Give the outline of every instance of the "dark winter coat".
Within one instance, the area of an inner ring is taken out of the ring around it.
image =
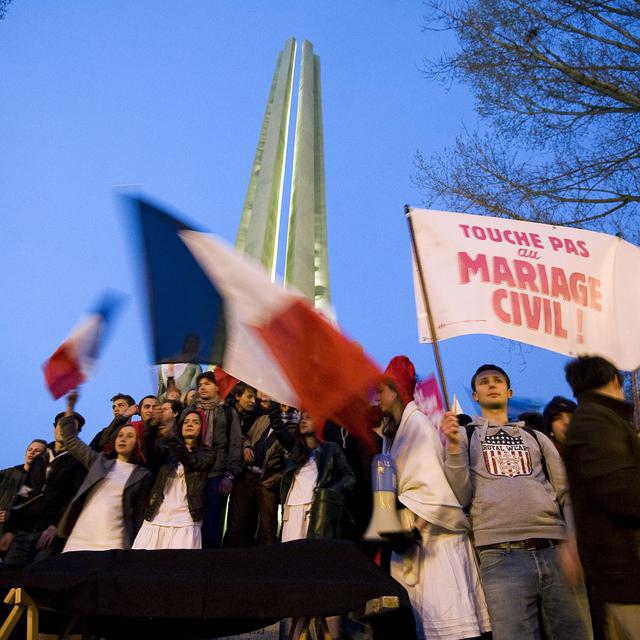
[[[86,469],[66,449],[56,454],[55,443],[49,443],[44,454],[34,457],[23,483],[33,489],[26,500],[15,499],[8,521],[5,526],[5,531],[43,531],[52,525],[56,525],[81,484],[86,474]]]
[[[633,405],[595,392],[586,392],[580,396],[568,432],[566,463],[574,513],[579,551],[588,581],[602,599],[611,603],[640,603],[640,441],[631,426]]]
[[[0,470],[0,511],[9,511],[16,497],[16,494],[19,489],[26,474],[23,464]],[[0,524],[0,536],[4,531],[4,524]]]
[[[152,521],[159,509],[164,499],[164,490],[169,476],[179,463],[183,464],[187,489],[187,497],[189,512],[195,523],[203,520],[205,508],[204,497],[204,489],[208,474],[215,463],[216,453],[207,447],[197,447],[189,451],[181,439],[174,437],[170,437],[160,441],[157,454],[164,458],[164,463],[160,465],[152,488],[147,507],[144,513],[144,520]]]

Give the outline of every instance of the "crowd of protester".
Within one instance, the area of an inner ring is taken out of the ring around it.
[[[76,410],[80,400],[75,392],[68,395],[66,410],[54,417],[54,442],[34,438],[28,445],[23,463],[0,472],[0,567],[24,566],[60,552],[119,549],[189,549],[261,546],[305,538],[350,538],[406,588],[414,611],[417,638],[461,639],[493,636],[496,640],[533,639],[640,638],[640,441],[632,426],[632,405],[626,402],[619,372],[604,358],[584,355],[566,365],[566,377],[578,403],[556,395],[539,414],[508,415],[512,390],[508,374],[496,364],[481,365],[469,382],[481,415],[474,417],[447,411],[440,425],[433,425],[412,400],[417,379],[413,365],[404,355],[392,359],[379,383],[376,402],[367,415],[378,451],[355,438],[346,425],[326,424],[319,432],[311,414],[281,404],[241,381],[222,400],[218,373],[187,364],[160,370],[158,392],[136,401],[122,392],[111,397],[113,420],[86,445],[81,436],[85,420]],[[361,541],[372,514],[371,462],[375,453],[389,454],[396,466],[398,507],[404,531],[386,535],[382,544]],[[330,625],[333,637],[349,637],[337,618]]]

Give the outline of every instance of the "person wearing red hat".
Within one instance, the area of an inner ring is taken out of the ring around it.
[[[469,537],[469,523],[445,476],[443,448],[436,429],[413,401],[416,378],[414,364],[405,356],[396,356],[389,362],[378,390],[378,403],[388,420],[383,449],[392,456],[396,465],[398,498],[402,505],[401,520],[410,534],[390,536],[392,544],[391,575],[407,589],[415,615],[418,638],[437,638],[451,640],[476,637],[490,629],[488,614],[472,547]]]

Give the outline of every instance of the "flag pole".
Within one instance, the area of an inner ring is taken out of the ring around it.
[[[634,427],[637,433],[640,431],[640,368],[637,368],[631,372],[632,396],[634,407]]]
[[[423,302],[426,312],[437,371],[444,398],[445,407],[448,412],[451,409],[440,353],[438,341],[426,287],[421,262],[418,254],[412,218],[411,217],[411,210],[409,205],[405,205],[404,210],[408,224],[414,258],[417,268]]]

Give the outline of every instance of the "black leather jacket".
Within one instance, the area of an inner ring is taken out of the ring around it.
[[[207,447],[198,447],[189,451],[181,439],[171,437],[163,440],[158,446],[156,455],[164,456],[164,463],[159,467],[144,516],[145,520],[152,521],[156,515],[164,499],[164,489],[170,474],[177,467],[178,463],[182,463],[185,471],[185,479],[187,487],[187,498],[189,511],[194,522],[203,521],[205,508],[204,501],[204,489],[208,474],[215,461],[215,452]]]
[[[350,493],[354,488],[356,483],[354,474],[340,446],[332,442],[320,442],[318,446],[316,461],[318,468],[318,477],[316,489],[329,489],[338,493]],[[281,501],[284,503],[293,481],[295,472],[298,468],[294,455],[288,458],[281,483],[280,492]]]

